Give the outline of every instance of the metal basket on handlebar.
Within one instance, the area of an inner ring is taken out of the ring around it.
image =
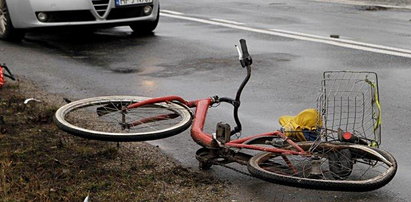
[[[381,108],[379,100],[378,85],[378,81],[377,74],[373,72],[336,71],[335,71],[328,71],[323,73],[321,94],[318,99],[317,104],[318,111],[320,112],[323,123],[323,128],[321,132],[322,136],[329,140],[341,140],[341,136],[347,133],[354,135],[358,140],[371,146],[378,146],[381,142]]]

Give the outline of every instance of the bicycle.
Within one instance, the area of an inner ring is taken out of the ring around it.
[[[248,71],[236,94],[236,98],[220,97],[216,96],[192,101],[188,101],[178,96],[170,96],[154,98],[131,96],[111,96],[90,98],[72,102],[63,106],[57,110],[54,118],[56,123],[62,130],[84,138],[108,141],[143,141],[164,138],[178,134],[191,126],[191,135],[193,140],[203,147],[195,153],[201,169],[208,169],[213,165],[222,165],[235,162],[247,166],[249,173],[254,176],[272,182],[304,188],[346,191],[368,191],[380,188],[392,180],[397,170],[397,162],[391,154],[378,148],[381,139],[361,136],[362,132],[354,127],[353,131],[348,131],[351,126],[343,129],[341,120],[347,119],[347,124],[352,126],[352,116],[341,110],[328,113],[331,109],[342,109],[346,107],[352,111],[352,104],[347,106],[344,91],[341,100],[334,98],[332,103],[330,91],[320,96],[318,111],[315,122],[316,126],[309,129],[300,129],[284,127],[280,130],[236,139],[232,138],[241,132],[242,126],[238,115],[241,94],[251,75],[252,58],[248,52],[245,39],[240,39],[241,48],[236,45],[241,66]],[[233,114],[236,126],[231,130],[230,124],[219,122],[215,133],[209,134],[203,131],[208,109],[212,106],[216,106],[220,103],[228,103],[234,106]],[[379,103],[376,108],[375,103],[378,98],[378,90],[373,82],[372,87],[372,130],[375,136],[379,135],[381,124]],[[360,114],[358,108],[361,104],[355,95],[354,114]],[[303,141],[296,141],[292,134],[306,138]],[[327,86],[332,79],[324,78],[323,86]],[[262,151],[254,156],[246,151]],[[323,92],[330,88],[323,87]],[[325,72],[324,77],[331,75]],[[366,129],[363,122],[361,128]],[[305,137],[308,133],[311,139]],[[364,93],[360,95],[370,97]],[[367,82],[371,82],[367,77]]]
[[[7,64],[4,64],[0,65],[0,89],[3,85],[4,87],[5,81],[6,83],[5,77],[6,77],[12,80],[16,80],[14,76],[6,65]]]

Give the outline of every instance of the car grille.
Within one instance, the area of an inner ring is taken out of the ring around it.
[[[143,9],[143,7],[133,7],[129,8],[114,8],[111,10],[109,15],[107,16],[107,20],[119,19],[132,18],[137,17],[144,16]]]
[[[41,12],[47,14],[48,18],[44,23],[75,22],[96,21],[96,17],[88,10],[76,10],[72,11],[68,10],[68,11],[51,11]],[[112,20],[132,18],[140,17],[150,15],[148,14],[144,14],[143,9],[144,6],[137,6],[133,7],[112,8],[105,18],[107,20]],[[106,14],[109,4],[109,0],[92,0],[94,6],[99,16],[102,17]],[[37,16],[40,12],[36,12]]]
[[[107,10],[109,5],[109,0],[92,0],[93,5],[96,11],[100,16],[101,17],[103,17]]]

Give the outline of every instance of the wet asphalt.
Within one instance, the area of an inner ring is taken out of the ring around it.
[[[167,95],[179,95],[190,100],[216,95],[234,97],[237,88],[245,75],[245,71],[240,67],[234,47],[240,38],[245,38],[254,61],[251,80],[244,90],[240,112],[244,136],[279,129],[277,118],[282,115],[298,113],[302,109],[315,107],[323,70],[353,70],[374,71],[378,73],[380,85],[380,97],[383,109],[382,148],[394,154],[399,164],[398,174],[388,185],[378,190],[364,193],[334,192],[303,189],[274,184],[246,176],[215,165],[209,172],[230,183],[236,192],[231,199],[242,201],[305,201],[328,200],[346,201],[351,200],[374,201],[409,201],[411,197],[408,186],[411,181],[410,147],[411,143],[410,126],[411,109],[408,105],[411,101],[411,68],[411,58],[401,57],[258,33],[162,16],[160,23],[154,34],[149,36],[133,36],[128,26],[89,32],[79,30],[67,32],[43,32],[29,33],[24,41],[18,44],[0,41],[0,63],[7,63],[19,77],[31,79],[40,87],[52,93],[56,93],[74,100],[93,96],[112,95],[139,95],[153,97]],[[328,37],[332,34],[351,40],[411,50],[411,11],[406,9],[368,10],[362,6],[338,4],[302,0],[288,1],[219,1],[195,2],[184,0],[162,2],[162,9],[180,12],[184,15],[204,19],[216,18],[240,22],[249,27],[265,29],[280,29]],[[194,155],[199,146],[193,143],[187,131],[171,138],[149,142],[158,146],[185,166],[197,169],[198,164]],[[232,123],[232,107],[224,104],[210,109],[205,130],[214,132],[216,122],[221,121]]]

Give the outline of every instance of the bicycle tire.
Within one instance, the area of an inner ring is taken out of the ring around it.
[[[59,128],[71,134],[85,138],[106,141],[114,141],[118,142],[131,141],[143,141],[159,139],[172,136],[178,134],[186,129],[190,126],[192,119],[191,112],[188,107],[180,103],[168,102],[160,102],[141,106],[136,108],[130,109],[125,113],[120,109],[132,103],[140,102],[149,98],[145,97],[129,96],[104,96],[84,99],[68,103],[57,110],[54,117],[54,121]],[[154,117],[156,114],[161,116],[161,113],[171,113],[173,118],[157,120],[154,119],[149,122],[137,122],[139,126],[124,128],[125,123],[124,120],[137,121],[132,118],[137,118],[140,120]]]
[[[320,166],[322,175],[314,177],[306,174],[305,175],[303,170],[299,170],[295,173],[284,171],[287,167],[279,162],[274,163],[274,159],[281,156],[276,154],[267,152],[260,153],[250,158],[248,165],[248,170],[252,175],[261,179],[285,185],[289,185],[297,187],[326,190],[343,191],[353,191],[357,192],[364,191],[369,191],[377,189],[389,183],[393,178],[397,170],[398,165],[394,157],[389,153],[382,150],[361,145],[334,143],[321,143],[315,152],[321,152],[321,150],[328,150],[327,145],[334,148],[338,148],[341,150],[349,150],[354,157],[355,161],[353,161],[355,167],[350,170],[350,172],[360,172],[357,164],[374,161],[374,167],[370,165],[369,170],[364,170],[363,176],[354,173],[345,179],[344,176],[348,172],[343,172],[344,175],[339,179],[331,175],[330,171],[322,170],[327,168],[326,163]],[[303,147],[307,151],[314,143],[307,143],[310,144]],[[304,165],[297,165],[303,169],[310,169],[309,166],[305,168]],[[382,169],[382,171],[373,171],[370,167],[377,169]],[[377,176],[371,176],[372,174],[365,172],[375,172]],[[289,158],[293,156],[290,155],[284,155]],[[306,158],[302,156],[298,156],[298,158]],[[356,175],[360,178],[351,177]],[[326,175],[332,176],[333,177],[326,177]],[[272,167],[267,167],[271,164]],[[383,168],[376,168],[380,166]]]

